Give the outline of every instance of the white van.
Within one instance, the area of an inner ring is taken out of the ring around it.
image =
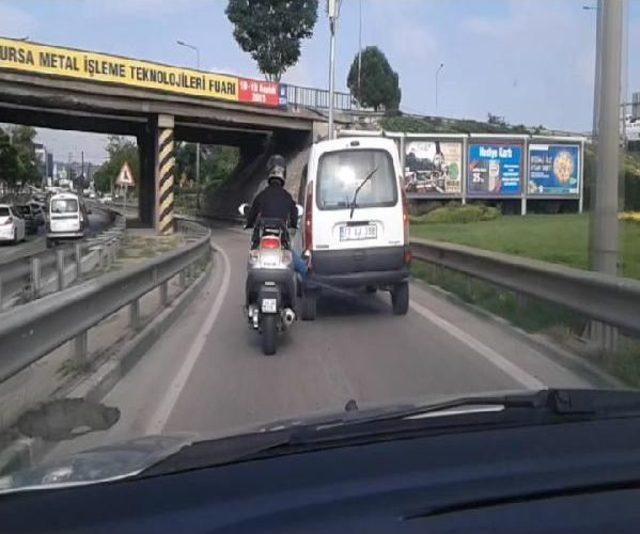
[[[401,315],[407,314],[409,299],[408,285],[410,256],[409,243],[409,223],[406,199],[402,188],[400,162],[395,144],[391,139],[368,137],[353,137],[318,142],[312,146],[307,168],[303,222],[302,251],[310,257],[310,272],[303,286],[301,318],[308,320],[315,318],[317,296],[325,286],[361,287],[371,291],[381,289],[390,290],[394,314]]]
[[[48,248],[59,240],[78,239],[83,238],[88,221],[86,211],[77,194],[71,193],[59,193],[51,196],[49,200],[48,211],[47,231],[46,236]]]

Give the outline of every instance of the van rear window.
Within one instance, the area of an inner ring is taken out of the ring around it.
[[[0,207],[0,217],[5,217],[10,215],[10,211],[8,207]]]
[[[355,206],[362,208],[392,206],[398,202],[398,193],[391,155],[387,151],[378,149],[368,150],[362,149],[328,152],[321,156],[319,163],[317,185],[317,204],[319,209],[324,210],[350,208],[356,190],[366,177],[375,170],[371,177],[358,193]]]
[[[78,201],[75,199],[55,199],[51,201],[51,213],[73,213],[78,211]]]

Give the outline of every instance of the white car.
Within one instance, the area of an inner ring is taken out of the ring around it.
[[[25,221],[18,216],[13,206],[6,204],[0,204],[0,241],[16,243],[25,239],[26,232],[25,227]]]
[[[390,290],[394,314],[401,315],[407,314],[409,301],[408,281],[410,260],[408,208],[402,185],[402,175],[397,148],[391,138],[355,137],[318,142],[311,147],[308,165],[303,222],[303,242],[298,244],[302,253],[310,258],[310,270],[303,285],[302,318],[308,320],[315,319],[316,300],[322,288],[328,286],[361,287],[373,292],[378,289]]]

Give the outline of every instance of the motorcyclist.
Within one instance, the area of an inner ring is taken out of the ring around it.
[[[298,219],[297,206],[291,195],[284,187],[286,176],[286,162],[283,156],[276,154],[270,157],[267,164],[268,180],[268,186],[255,197],[247,217],[246,228],[253,228],[258,218],[267,218],[280,219],[292,229],[297,229]],[[296,252],[292,250],[295,270],[304,276],[307,272],[308,266]]]
[[[278,154],[271,156],[267,164],[268,178],[268,186],[256,196],[253,202],[248,215],[246,224],[247,228],[253,228],[258,217],[265,218],[274,218],[279,219],[288,224],[289,228],[297,229],[297,210],[296,205],[291,195],[284,189],[284,185],[286,178],[286,165],[284,157]]]

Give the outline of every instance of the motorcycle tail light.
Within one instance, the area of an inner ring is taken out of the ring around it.
[[[278,237],[270,236],[262,237],[260,247],[262,249],[277,249],[281,248],[281,242]]]

